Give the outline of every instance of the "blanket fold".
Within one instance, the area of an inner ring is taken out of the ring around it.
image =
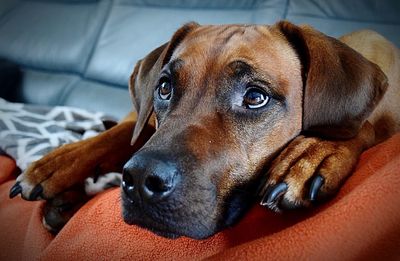
[[[400,133],[387,141],[364,152],[356,169],[335,198],[327,203],[313,209],[276,214],[256,205],[240,223],[208,239],[199,241],[182,237],[175,240],[161,238],[142,228],[126,225],[121,218],[120,195],[118,189],[113,189],[98,195],[83,206],[57,236],[53,237],[42,227],[40,213],[43,202],[28,202],[18,199],[8,200],[8,192],[14,181],[10,179],[14,162],[0,156],[0,239],[0,260],[30,260],[34,259],[49,260],[103,260],[120,259],[143,260],[166,259],[172,260],[209,258],[213,259],[262,260],[390,260],[400,259]]]

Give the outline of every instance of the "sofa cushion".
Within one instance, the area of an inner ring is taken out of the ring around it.
[[[324,0],[319,1],[309,0],[297,0],[295,1],[290,1],[286,18],[291,21],[298,24],[308,24],[325,33],[332,36],[337,37],[350,32],[363,29],[370,29],[378,32],[393,42],[400,47],[400,18],[399,14],[400,8],[400,1],[393,1],[370,0],[358,1],[338,0],[334,1]]]
[[[69,3],[33,1],[23,1],[17,5],[0,20],[0,33],[1,37],[0,46],[0,56],[5,57],[27,66],[58,71],[77,72],[82,72],[85,67],[98,33],[108,12],[111,3],[107,0],[98,2],[82,3]]]
[[[22,88],[18,88],[13,94],[12,101],[21,101],[34,104],[51,105],[57,105],[60,103],[60,99],[64,94],[69,92],[73,83],[77,81],[79,77],[73,75],[61,73],[52,73],[28,69],[23,70]]]
[[[133,110],[133,106],[131,100],[127,87],[118,87],[85,80],[80,80],[73,85],[71,89],[58,104],[77,107],[93,111],[103,112],[108,115],[115,117],[119,119],[124,117],[131,111]]]
[[[399,12],[400,8],[400,1],[392,0],[391,1],[375,0],[352,1],[346,0],[337,0],[333,1],[329,0],[296,0],[294,1],[289,1],[288,14],[295,14],[303,16],[326,18],[336,18],[336,19],[375,23],[390,23],[399,24],[400,22]]]
[[[392,24],[384,24],[369,22],[361,22],[355,21],[339,20],[327,18],[307,17],[303,16],[291,15],[287,17],[293,22],[297,24],[307,24],[311,25],[316,29],[329,35],[335,37],[339,37],[350,32],[359,30],[368,29],[373,30],[378,32],[394,43],[395,45],[400,46],[400,34],[397,32],[400,32],[400,25]]]
[[[171,0],[167,1],[153,0],[117,0],[118,3],[124,4],[128,4],[138,6],[166,7],[171,8],[203,8],[208,9],[212,8],[229,9],[252,9],[258,7],[260,3],[265,2],[265,0],[217,0],[219,1],[211,0]]]
[[[0,17],[4,15],[8,12],[12,10],[20,1],[21,0],[2,0],[0,6]]]
[[[152,50],[169,40],[173,33],[186,22],[195,21],[201,24],[251,23],[262,23],[269,24],[273,23],[281,18],[285,9],[285,2],[274,0],[266,0],[262,1],[250,1],[258,3],[257,8],[249,10],[247,9],[205,9],[170,8],[148,7],[132,4],[126,4],[126,1],[115,5],[99,39],[85,76],[89,78],[122,85],[126,85],[136,62]],[[192,1],[190,2],[203,3],[202,1]],[[144,1],[128,1],[135,3]],[[214,1],[218,3],[222,1]]]

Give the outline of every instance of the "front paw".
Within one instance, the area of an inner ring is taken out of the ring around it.
[[[351,172],[356,164],[365,144],[364,140],[359,137],[346,141],[328,141],[313,137],[299,136],[288,145],[277,158],[273,161],[267,177],[267,182],[261,193],[263,197],[261,205],[278,212],[284,209],[293,209],[311,206],[311,205],[325,200],[333,195],[337,192],[341,185]]]
[[[85,203],[89,200],[90,196],[88,196],[85,192],[83,185],[78,185],[70,189],[59,194],[54,198],[49,200],[44,204],[43,213],[43,217],[42,222],[45,228],[50,232],[54,234],[57,234],[71,218],[80,208]]]
[[[99,169],[96,157],[98,156],[96,151],[91,151],[90,142],[86,141],[65,145],[53,151],[39,160],[31,164],[26,171],[17,177],[16,184],[10,189],[10,199],[19,194],[26,200],[50,199],[55,197],[58,194],[66,190],[76,184],[82,183],[87,176],[95,174]]]

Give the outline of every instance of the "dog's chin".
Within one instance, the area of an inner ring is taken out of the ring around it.
[[[126,223],[130,225],[136,225],[140,227],[144,228],[159,236],[170,239],[176,239],[182,236],[181,234],[176,233],[161,229],[155,228],[154,226],[148,225],[145,223],[138,220],[131,219],[131,217],[128,213],[127,215],[123,209],[123,218],[125,222]]]
[[[179,231],[179,228],[175,230],[175,229],[168,226],[160,226],[160,223],[157,221],[150,221],[147,219],[143,219],[132,216],[130,212],[124,209],[123,212],[123,218],[124,222],[130,225],[135,225],[146,229],[159,236],[170,239],[176,239],[183,236],[198,240],[202,240],[210,237],[218,231],[200,231],[197,229],[193,231],[184,228],[182,231]]]
[[[165,220],[161,220],[153,217],[150,213],[147,213],[136,204],[130,200],[126,198],[126,196],[122,194],[122,215],[124,222],[130,225],[135,225],[141,227],[150,231],[159,236],[171,239],[176,239],[183,236],[199,240],[205,239],[213,235],[218,232],[216,229],[212,229],[198,226],[194,226],[185,224],[179,224],[169,223]]]
[[[239,221],[248,210],[254,201],[254,195],[248,193],[238,194],[236,193],[227,198],[227,202],[220,212],[220,216],[215,219],[210,219],[211,222],[205,223],[204,220],[195,220],[199,217],[191,217],[180,215],[175,215],[179,217],[178,220],[173,218],[161,215],[158,213],[153,213],[148,209],[144,209],[139,202],[134,202],[127,197],[122,190],[121,196],[122,200],[122,215],[125,222],[130,225],[136,225],[146,229],[160,236],[171,239],[175,239],[183,236],[199,240],[205,239],[228,227],[231,227]]]

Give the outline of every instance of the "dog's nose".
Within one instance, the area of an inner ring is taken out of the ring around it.
[[[136,155],[124,166],[123,174],[122,187],[127,196],[133,201],[139,197],[140,197],[146,202],[155,202],[167,198],[174,190],[179,180],[178,171],[175,164],[163,157],[159,157],[146,155]]]

